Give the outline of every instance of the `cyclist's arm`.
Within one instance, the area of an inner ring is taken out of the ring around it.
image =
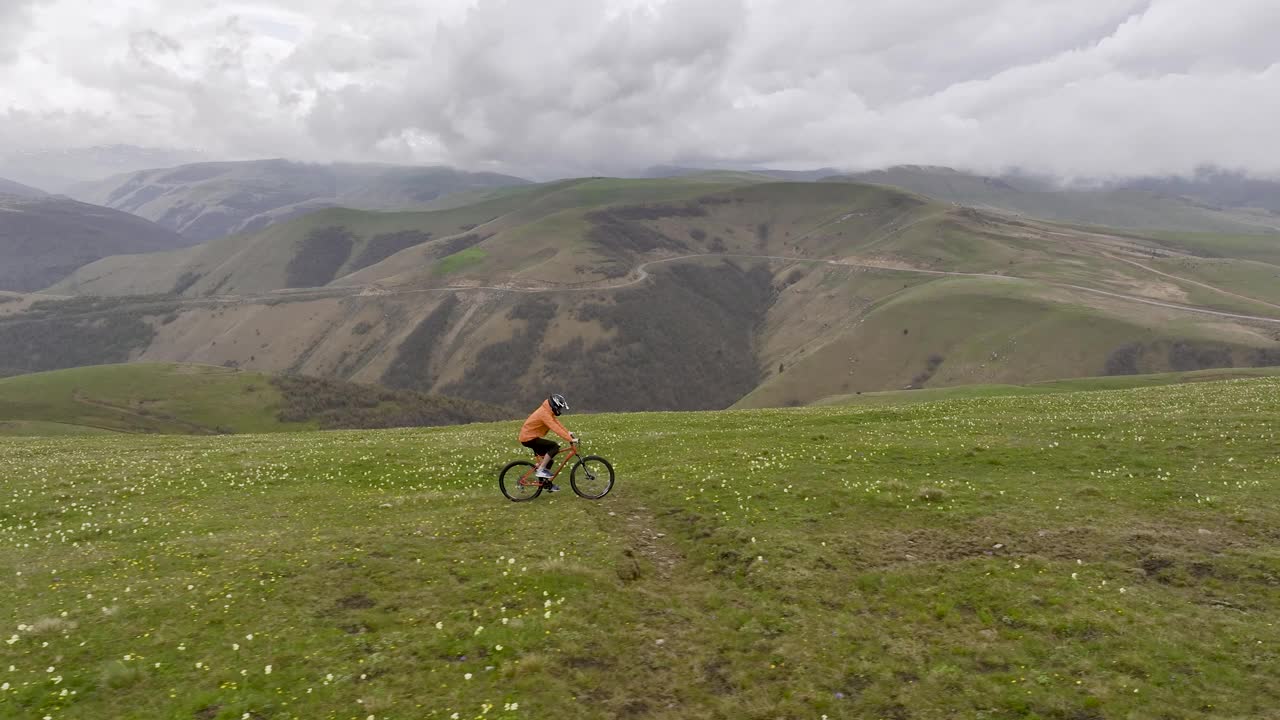
[[[571,432],[552,414],[548,412],[547,422],[548,426],[562,438],[572,443],[577,441],[573,437]]]

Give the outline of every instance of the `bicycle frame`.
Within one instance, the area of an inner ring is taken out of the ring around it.
[[[554,472],[551,478],[543,479],[536,477],[537,464],[518,479],[518,484],[524,486],[536,486],[551,482],[560,474],[573,458],[579,455],[577,444],[570,446],[570,450],[564,458],[560,465]],[[556,454],[564,452],[562,447]],[[553,457],[551,464],[555,462]]]

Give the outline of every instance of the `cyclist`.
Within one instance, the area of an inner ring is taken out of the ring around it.
[[[520,430],[518,438],[520,443],[532,450],[538,458],[536,477],[547,480],[553,477],[550,466],[555,454],[560,450],[559,444],[543,437],[551,430],[575,446],[577,442],[576,435],[569,431],[557,418],[563,412],[569,410],[569,405],[561,394],[552,394],[526,420]],[[556,485],[547,481],[543,486],[550,492],[557,492],[560,488]]]

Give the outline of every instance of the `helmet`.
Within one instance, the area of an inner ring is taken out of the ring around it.
[[[559,416],[563,412],[569,410],[569,406],[565,398],[559,394],[552,394],[549,398],[549,404],[555,416]]]

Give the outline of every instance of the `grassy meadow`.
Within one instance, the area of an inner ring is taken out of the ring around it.
[[[60,426],[61,433],[95,433],[102,432],[211,434],[222,428],[243,432],[314,429],[315,423],[283,423],[275,416],[284,399],[266,375],[210,366],[169,364],[114,364],[23,375],[0,380],[0,435],[20,433],[22,428],[34,426],[43,435],[51,425]]]
[[[196,437],[122,436],[0,439],[0,620],[0,718],[257,718],[388,718],[1258,718],[1280,707],[1280,456],[1280,378],[1258,378],[1118,390],[945,398],[928,403],[671,414],[568,416],[588,451],[609,457],[619,473],[614,493],[593,503],[564,492],[517,505],[501,498],[496,471],[517,454],[515,422],[432,429]]]
[[[451,425],[480,420],[496,420],[515,416],[512,411],[469,401],[331,380],[272,375],[217,366],[174,363],[129,363],[75,368],[0,378],[0,436],[98,435],[123,433],[199,435],[296,431],[323,429]]]

